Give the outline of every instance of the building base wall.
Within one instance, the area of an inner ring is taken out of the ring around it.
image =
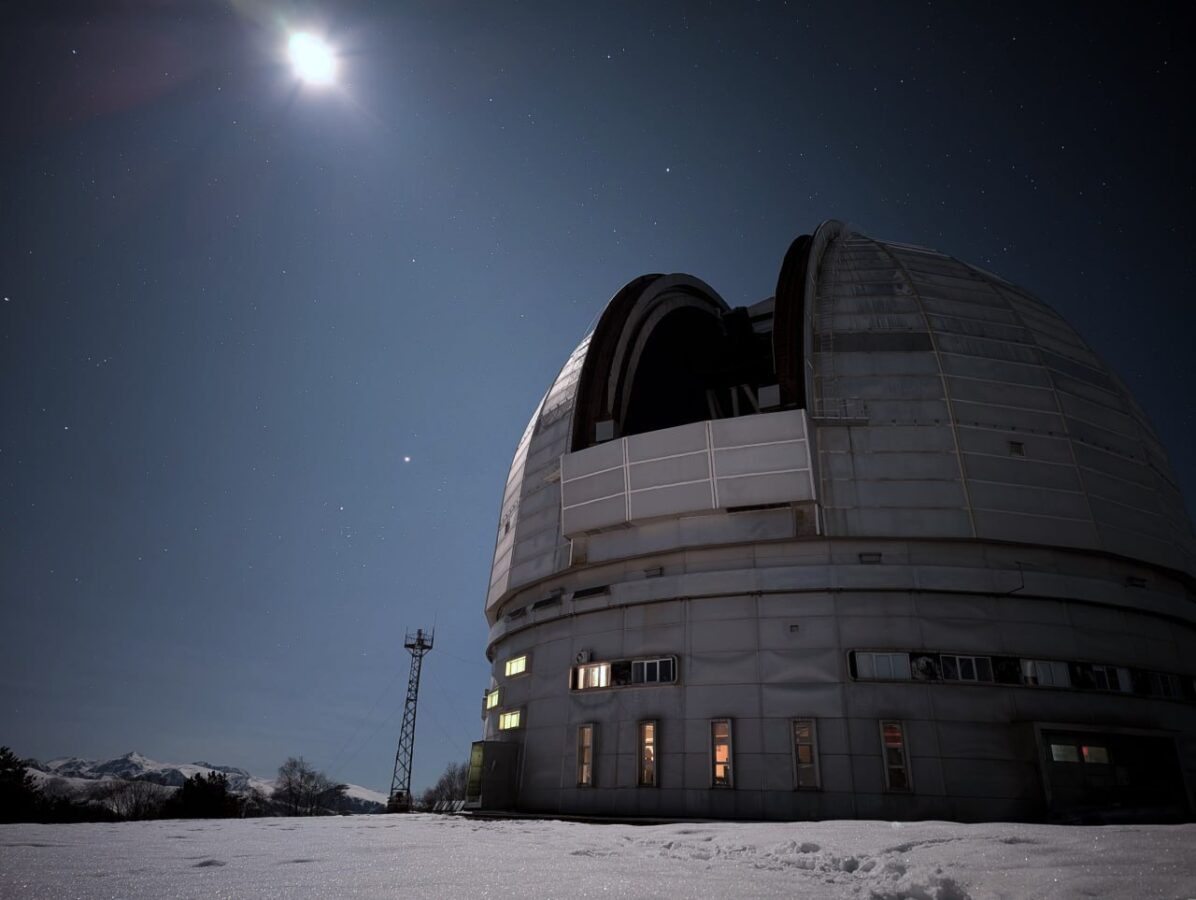
[[[1191,819],[1196,778],[1196,626],[1169,613],[1192,603],[1174,584],[1132,607],[1115,601],[1126,593],[1122,576],[1094,560],[1093,575],[1030,576],[999,564],[989,567],[863,565],[832,568],[837,584],[818,583],[819,569],[706,571],[686,582],[686,596],[674,591],[680,579],[611,583],[605,592],[572,599],[573,584],[547,614],[522,624],[496,622],[492,650],[501,704],[487,716],[486,739],[521,745],[512,809],[530,812],[592,816],[799,820],[837,818],[1113,821]],[[867,678],[856,670],[859,653],[953,655],[977,658],[1056,661],[1080,676],[1095,665],[1124,670],[1127,689],[976,681]],[[580,662],[666,657],[677,660],[676,683],[575,690],[572,674]],[[816,723],[819,788],[797,789],[792,731],[794,719]],[[733,787],[712,786],[712,719],[731,721]],[[880,723],[900,723],[907,790],[888,782]],[[1092,745],[1092,761],[1079,760],[1075,779],[1066,772],[1069,763],[1051,760],[1047,734],[1076,734],[1075,752]],[[638,786],[641,755],[639,724],[657,722],[656,786]],[[593,725],[593,786],[578,787],[578,727]],[[1170,780],[1142,787],[1144,747],[1157,754]],[[1150,672],[1168,680],[1173,697],[1143,692]],[[525,674],[506,678],[503,663],[519,654],[529,657]],[[497,717],[509,709],[521,711],[519,728],[500,730]],[[970,576],[978,586],[974,593],[960,588]],[[1012,586],[1000,595],[990,588],[1001,581]],[[703,584],[712,594],[694,596]]]

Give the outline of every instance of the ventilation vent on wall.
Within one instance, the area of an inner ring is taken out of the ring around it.
[[[883,554],[879,552],[862,552],[858,554],[858,559],[861,564],[879,564],[882,562]]]
[[[564,592],[560,587],[551,592],[549,596],[533,603],[531,607],[532,610],[539,610],[551,606],[559,604]]]
[[[609,585],[598,586],[580,589],[575,591],[572,596],[574,600],[583,599],[602,595],[609,594]]]

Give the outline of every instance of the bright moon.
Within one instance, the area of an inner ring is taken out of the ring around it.
[[[295,32],[288,40],[288,54],[296,75],[305,82],[316,85],[328,85],[334,81],[337,68],[337,61],[333,49],[322,38],[307,32]]]

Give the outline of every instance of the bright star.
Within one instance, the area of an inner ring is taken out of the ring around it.
[[[288,43],[288,54],[296,76],[307,83],[315,85],[328,85],[334,81],[337,69],[337,59],[333,48],[320,37],[308,32],[295,32],[290,37]]]

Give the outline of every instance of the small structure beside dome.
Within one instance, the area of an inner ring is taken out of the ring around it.
[[[1196,542],[1164,449],[1125,387],[1054,311],[998,277],[932,250],[872,239],[831,221],[795,241],[783,261],[774,298],[733,309],[708,285],[688,275],[643,275],[617,293],[542,400],[517,448],[503,498],[486,610],[493,675],[484,701],[485,739],[473,747],[469,803],[477,808],[616,817],[1060,819],[1190,819],[1196,774]]]

